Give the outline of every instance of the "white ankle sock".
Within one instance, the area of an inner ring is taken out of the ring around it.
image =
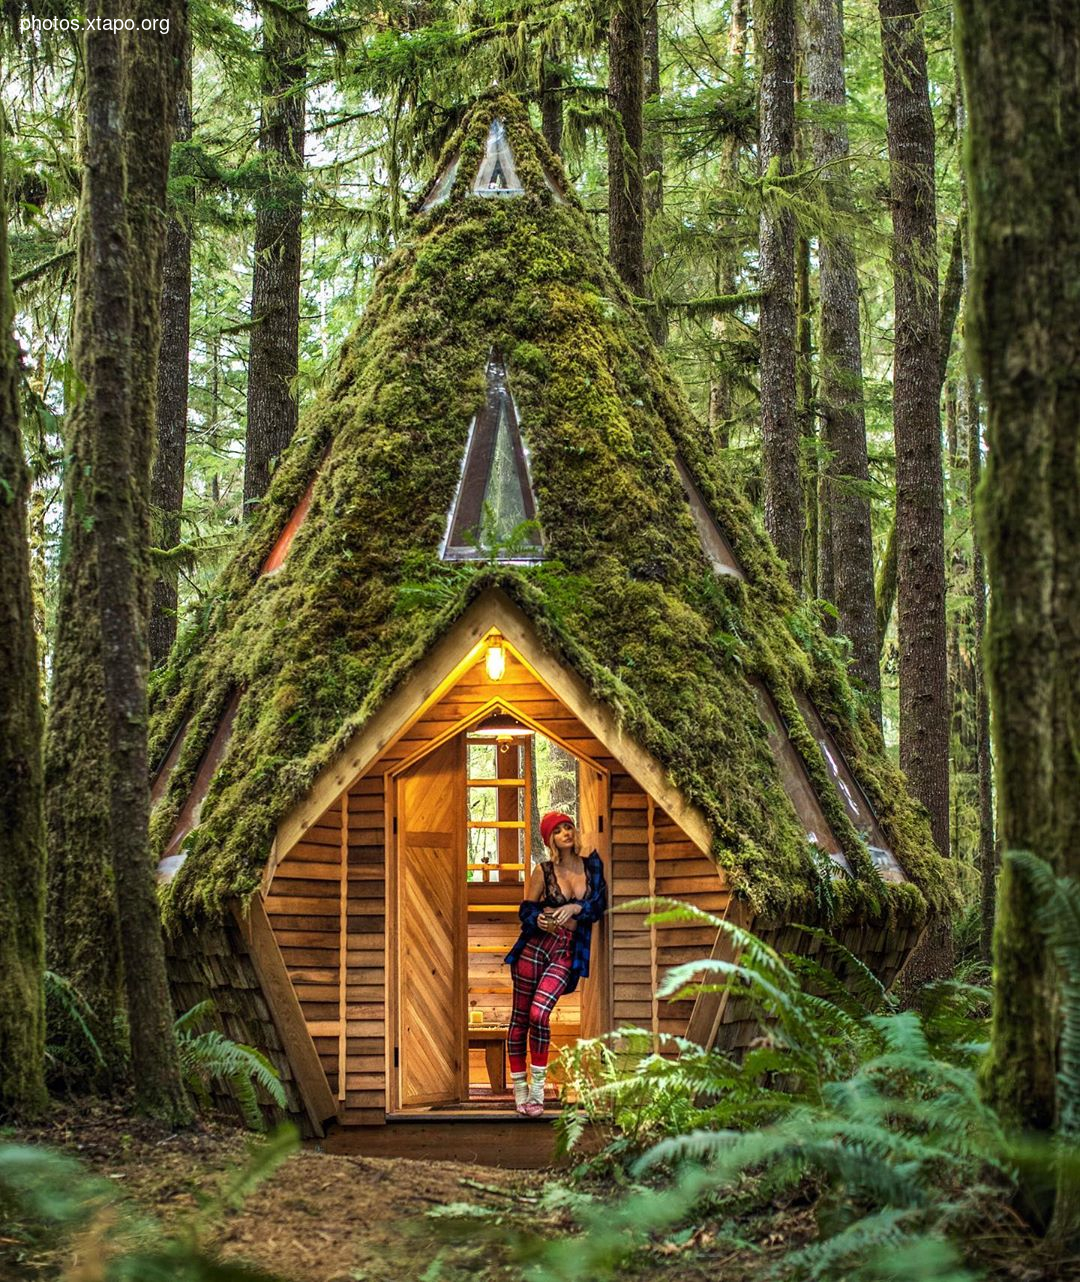
[[[539,1068],[533,1066],[531,1077],[531,1084],[529,1088],[529,1100],[543,1105],[547,1067]]]
[[[515,1105],[521,1105],[527,1101],[529,1094],[529,1089],[526,1072],[514,1073],[510,1073],[514,1096]]]

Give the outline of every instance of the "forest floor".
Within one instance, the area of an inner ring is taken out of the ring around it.
[[[528,1253],[527,1240],[573,1234],[573,1221],[567,1209],[544,1197],[560,1173],[508,1171],[461,1163],[328,1155],[311,1146],[296,1151],[251,1192],[239,1210],[217,1205],[209,1215],[202,1210],[249,1160],[253,1137],[228,1125],[202,1120],[189,1130],[175,1134],[127,1115],[112,1105],[57,1107],[46,1123],[5,1133],[3,1140],[41,1145],[76,1156],[89,1170],[118,1184],[140,1213],[150,1212],[170,1235],[201,1218],[200,1244],[223,1259],[250,1263],[290,1282],[518,1282]],[[805,1199],[721,1224],[705,1222],[657,1243],[617,1271],[620,1279],[649,1278],[651,1282],[746,1282],[763,1277],[781,1257],[814,1238],[816,1230],[813,1204]],[[72,1265],[71,1250],[36,1239],[18,1224],[0,1223],[0,1282],[47,1282]],[[1014,1249],[998,1253],[985,1276],[1027,1282],[1080,1277],[1080,1270],[1048,1268],[1031,1255],[1031,1243],[1016,1242]],[[433,1209],[464,1203],[483,1210],[475,1228],[451,1228]],[[78,1278],[101,1276],[84,1255]]]

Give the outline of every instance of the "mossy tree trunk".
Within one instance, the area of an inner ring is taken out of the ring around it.
[[[653,304],[647,314],[647,323],[654,341],[661,347],[666,343],[668,334],[668,317],[660,299],[662,292],[658,287],[657,275],[664,255],[657,222],[663,213],[664,201],[664,156],[663,135],[659,123],[643,126],[642,162],[644,178],[644,198],[646,219],[645,274]],[[656,0],[646,0],[644,20],[644,100],[658,106],[661,92],[659,7]]]
[[[759,319],[764,508],[766,528],[796,587],[802,587],[802,555],[805,523],[801,477],[799,421],[796,396],[795,228],[793,216],[784,199],[784,180],[792,175],[795,141],[795,0],[759,0],[755,16],[759,64],[759,146],[761,174],[766,188],[759,227],[761,296]]]
[[[98,422],[100,600],[106,699],[112,757],[111,804],[114,867],[121,931],[132,1070],[137,1104],[146,1112],[177,1123],[190,1117],[179,1072],[156,889],[149,852],[148,719],[146,680],[149,658],[147,630],[150,611],[150,488],[160,341],[168,173],[187,38],[186,0],[165,0],[170,19],[170,36],[139,30],[139,20],[158,16],[150,0],[136,0],[137,29],[128,39],[123,74],[125,196],[131,254],[128,277],[131,347],[126,422],[111,413],[112,395],[104,392],[105,413]],[[126,477],[126,494],[117,482]]]
[[[609,259],[629,291],[638,298],[645,297],[643,147],[644,29],[643,0],[615,0],[611,12],[608,45],[609,62],[608,99],[613,118],[608,137],[608,215]]]
[[[47,874],[46,951],[48,967],[70,982],[89,1008],[85,1020],[100,1053],[94,1055],[78,1025],[61,1008],[49,1009],[49,1037],[61,1072],[70,1085],[108,1090],[122,1072],[126,1050],[122,1043],[123,989],[120,937],[111,853],[108,739],[100,636],[98,547],[93,514],[95,459],[86,395],[77,400],[66,422],[63,517],[59,559],[51,686],[46,719],[45,766],[48,863]],[[92,243],[87,233],[89,184],[84,182],[80,194],[73,327],[72,367],[80,371],[87,366],[95,332],[94,302],[90,286],[93,268]],[[86,156],[85,119],[80,122],[80,150]]]
[[[934,839],[943,855],[949,849],[948,703],[945,608],[943,485],[940,412],[940,321],[938,310],[936,208],[934,172],[935,141],[919,0],[880,0],[893,222],[893,265],[895,308],[893,408],[896,467],[897,588],[900,706],[900,761],[915,794],[929,811]],[[942,938],[940,968],[944,973],[950,961]]]
[[[36,1115],[44,1106],[44,993],[45,828],[41,706],[27,519],[30,478],[23,451],[19,411],[19,355],[13,332],[14,308],[10,282],[2,160],[3,138],[0,134],[0,797],[0,922],[0,975],[0,1117]]]
[[[712,360],[715,371],[710,380],[708,408],[708,422],[712,438],[720,449],[727,449],[730,444],[730,427],[735,408],[734,379],[721,354]],[[744,74],[747,45],[747,18],[748,0],[732,0],[728,44],[731,61],[731,79],[740,80]],[[737,291],[738,249],[728,238],[721,237],[716,254],[716,291],[719,296],[731,296]],[[735,186],[739,143],[733,135],[728,135],[722,142],[718,183],[721,188],[731,189]],[[711,329],[714,342],[719,348],[730,338],[733,321],[730,313],[723,312],[713,318]]]
[[[1004,848],[1026,848],[1050,860],[1059,874],[1080,872],[1080,844],[1076,813],[1080,795],[1080,725],[1077,685],[1080,604],[1077,599],[1080,375],[1076,338],[1080,325],[1080,14],[1070,0],[958,0],[959,47],[969,125],[968,174],[972,255],[969,319],[987,413],[988,457],[977,508],[990,592],[985,658],[993,711],[999,838]],[[987,1095],[1010,1125],[1049,1130],[1055,1119],[1055,1042],[1046,959],[1036,924],[1038,909],[1026,885],[1007,864],[1000,877],[994,943],[995,987],[991,1053],[984,1079]]]
[[[974,378],[968,377],[964,386],[968,436],[969,509],[973,517],[971,581],[972,600],[972,644],[975,673],[975,762],[977,782],[978,829],[978,863],[980,883],[980,920],[979,951],[982,962],[991,963],[997,867],[997,852],[994,834],[992,776],[990,738],[990,714],[985,667],[983,662],[986,621],[986,580],[980,533],[974,525],[975,504],[982,470],[981,424],[977,389]]]
[[[880,677],[875,610],[873,551],[868,485],[869,473],[865,418],[857,270],[853,235],[841,222],[833,235],[821,237],[819,253],[820,348],[819,409],[823,466],[821,527],[829,532],[833,601],[837,607],[839,631],[851,639],[853,671],[877,707],[880,702]],[[806,12],[809,97],[823,109],[812,132],[813,162],[819,170],[828,207],[844,220],[854,213],[850,182],[843,30],[839,0],[810,0]]]
[[[563,117],[563,79],[560,61],[560,49],[557,41],[553,40],[541,49],[540,92],[543,136],[551,150],[559,156],[562,151]]]
[[[298,372],[301,247],[304,178],[306,38],[302,25],[269,5],[263,12],[262,77],[263,100],[258,144],[265,166],[262,186],[257,194],[248,375],[244,502],[246,514],[266,493],[274,466],[295,433],[299,414],[294,384]],[[391,174],[392,199],[398,198]]]
[[[70,840],[49,855],[65,867],[83,913],[92,904],[82,885],[86,870],[72,866],[85,847],[72,838],[84,816],[103,840],[111,875],[98,890],[101,912],[107,917],[108,981],[123,973],[136,1099],[143,1109],[173,1121],[186,1117],[186,1102],[177,1066],[159,917],[148,838],[149,796],[146,753],[150,527],[149,498],[158,354],[166,182],[186,18],[181,0],[169,4],[170,35],[140,29],[141,19],[162,16],[143,3],[121,16],[111,3],[88,11],[89,18],[133,17],[136,30],[124,35],[92,31],[86,34],[86,173],[79,223],[79,279],[73,359],[85,393],[72,422],[78,481],[68,511],[95,572],[88,582],[72,567],[63,603],[71,612],[65,649],[57,652],[57,707],[57,748],[70,748],[87,773],[77,793],[61,807],[61,836]],[[64,938],[75,949],[101,940],[97,923],[67,916]],[[78,722],[85,695],[76,683],[82,678],[90,685],[91,726]],[[96,618],[90,618],[79,588],[92,586]],[[54,779],[56,791],[71,787],[72,780]],[[87,780],[102,791],[88,797]]]
[[[188,379],[191,291],[191,251],[190,204],[186,193],[176,193],[168,225],[164,262],[161,319],[161,343],[158,363],[156,445],[151,482],[151,502],[157,524],[154,541],[161,549],[172,549],[179,543],[184,484],[188,403]],[[176,569],[172,566],[158,570],[153,583],[149,636],[151,667],[164,665],[176,636],[178,595]],[[175,141],[185,143],[192,137],[191,49],[189,40],[184,42],[181,86],[177,95]],[[173,165],[174,174],[184,169]]]

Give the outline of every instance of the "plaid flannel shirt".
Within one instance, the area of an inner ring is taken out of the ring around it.
[[[576,919],[578,923],[573,935],[571,973],[570,980],[564,992],[573,992],[579,980],[589,976],[592,930],[592,924],[599,920],[607,908],[607,887],[599,854],[595,850],[583,860],[586,876],[586,890],[583,899],[569,901],[581,903],[581,910]],[[515,962],[529,941],[541,933],[536,921],[542,910],[541,902],[523,901],[518,911],[522,929],[518,939],[503,961],[510,963]]]

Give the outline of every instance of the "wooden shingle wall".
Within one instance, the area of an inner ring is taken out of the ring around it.
[[[168,977],[174,1011],[179,1016],[207,998],[213,1000],[217,1011],[203,1026],[215,1026],[236,1042],[253,1046],[265,1053],[280,1076],[285,1091],[288,1117],[299,1125],[306,1136],[313,1133],[277,1031],[240,933],[231,919],[222,924],[193,929],[166,939]],[[215,1081],[209,1085],[213,1104],[229,1115],[241,1118],[241,1111],[223,1083]],[[263,1100],[263,1111],[268,1123],[279,1120],[280,1114],[268,1100]]]

